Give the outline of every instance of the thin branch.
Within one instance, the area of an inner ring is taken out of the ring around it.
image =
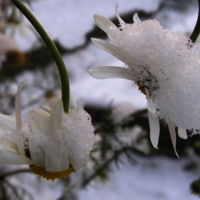
[[[82,186],[83,187],[84,187],[97,176],[104,170],[114,161],[123,153],[127,152],[128,151],[133,151],[139,153],[143,155],[145,155],[144,152],[140,151],[140,150],[133,147],[123,147],[122,149],[115,151],[113,155],[100,166],[94,173],[83,181]]]
[[[90,176],[82,183],[82,187],[84,187],[92,180],[104,170],[108,167],[108,165],[112,163],[112,161],[114,161],[120,154],[124,152],[124,149],[119,149],[121,150],[115,151],[114,155],[110,158],[102,165]]]

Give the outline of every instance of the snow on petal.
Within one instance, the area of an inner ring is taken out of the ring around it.
[[[176,143],[176,138],[174,126],[180,127],[178,131],[179,136],[184,139],[188,138],[186,130],[200,130],[200,114],[199,110],[200,106],[199,96],[200,56],[199,58],[200,46],[198,42],[194,44],[190,41],[191,46],[188,45],[188,38],[182,32],[175,32],[169,29],[164,29],[158,21],[154,20],[147,20],[142,23],[137,14],[137,12],[133,17],[134,24],[125,24],[118,14],[118,4],[116,7],[116,13],[118,20],[123,24],[119,27],[116,27],[110,20],[96,14],[95,21],[100,28],[107,33],[108,38],[115,44],[113,45],[108,42],[95,39],[93,42],[97,47],[115,56],[124,62],[126,67],[131,70],[129,76],[126,70],[117,69],[117,67],[99,67],[90,69],[89,72],[94,78],[112,78],[120,77],[136,81],[142,88],[148,88],[147,103],[149,120],[150,124],[151,138],[153,145],[157,148],[159,133],[159,120],[157,114],[157,109],[159,112],[160,118],[164,119],[169,126],[170,133],[174,149],[177,155],[175,147]]]
[[[74,169],[76,171],[84,164],[86,163],[89,158],[90,151],[91,151],[94,140],[94,132],[93,134],[94,129],[91,123],[91,118],[87,112],[83,110],[74,109],[70,109],[68,114],[64,114],[63,131],[67,134],[63,135],[64,144],[67,146],[68,151],[69,161],[71,165]]]
[[[89,69],[89,72],[92,77],[99,79],[116,78],[120,78],[130,80],[134,80],[135,78],[134,74],[132,70],[120,67],[108,66],[104,66],[106,67],[96,67]]]

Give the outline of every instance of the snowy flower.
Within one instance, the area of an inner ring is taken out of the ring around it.
[[[7,116],[0,113],[0,163],[20,165],[27,164],[34,173],[47,179],[65,178],[71,173],[76,171],[87,162],[93,143],[94,134],[90,116],[84,110],[81,102],[77,101],[77,109],[70,109],[68,114],[64,113],[62,100],[54,101],[50,107],[44,106],[47,110],[47,111],[39,109],[33,109],[29,111],[29,124],[21,118],[20,103],[20,95],[23,84],[21,84],[16,95],[15,108],[15,116]]]
[[[93,77],[98,79],[115,78],[121,78],[135,81],[146,96],[150,129],[150,138],[154,147],[157,148],[160,130],[158,114],[167,123],[175,152],[177,155],[176,148],[176,136],[175,127],[178,127],[178,134],[181,138],[186,139],[187,135],[186,129],[195,131],[200,129],[200,113],[198,109],[200,107],[199,94],[200,58],[199,60],[200,44],[198,43],[194,44],[180,32],[176,33],[171,30],[163,28],[157,20],[147,20],[142,23],[137,14],[137,12],[133,17],[134,24],[127,24],[119,17],[117,5],[116,8],[116,14],[120,24],[117,28],[110,20],[100,15],[94,15],[95,24],[105,32],[112,43],[99,39],[91,39],[95,46],[113,55],[125,63],[125,67],[108,66],[91,68],[89,72]]]

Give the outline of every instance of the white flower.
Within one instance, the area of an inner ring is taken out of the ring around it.
[[[199,56],[200,48],[200,43],[194,44],[181,33],[176,33],[171,30],[163,28],[157,20],[149,20],[142,22],[136,14],[133,17],[134,24],[127,24],[120,18],[116,5],[116,14],[120,24],[117,28],[110,20],[100,15],[94,15],[95,24],[105,32],[112,43],[99,39],[91,38],[94,45],[103,50],[110,53],[125,63],[125,67],[117,67],[113,66],[97,67],[90,69],[89,72],[93,77],[98,79],[113,78],[121,78],[135,81],[147,96],[147,104],[150,129],[150,136],[153,146],[157,148],[160,129],[159,128],[159,121],[157,113],[159,110],[160,118],[165,119],[168,126],[174,149],[176,153],[176,137],[175,126],[178,126],[178,135],[185,140],[187,137],[186,129],[191,129],[193,130],[200,129],[200,113],[198,108],[200,108],[199,78],[200,74],[200,60]]]
[[[83,106],[78,100],[76,109],[70,109],[68,114],[64,113],[62,100],[54,101],[50,107],[44,106],[49,111],[45,111],[40,109],[34,109],[29,111],[29,124],[21,119],[20,104],[20,94],[23,84],[21,84],[16,96],[15,109],[15,116],[8,116],[0,114],[0,163],[15,164],[19,165],[24,164],[28,164],[31,170],[36,174],[45,178],[54,180],[56,178],[64,178],[71,173],[77,170],[87,162],[93,143],[94,134],[90,116],[84,111]]]
[[[7,66],[12,68],[17,67],[23,64],[25,60],[25,56],[24,55],[18,47],[11,38],[8,37],[0,33],[0,56],[5,55],[6,55],[6,61],[5,61]]]

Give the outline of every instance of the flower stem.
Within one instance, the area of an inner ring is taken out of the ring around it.
[[[198,0],[198,16],[196,24],[194,29],[190,37],[190,39],[191,39],[193,43],[195,43],[200,33],[200,0]]]
[[[50,50],[53,56],[57,66],[60,76],[61,81],[62,97],[63,104],[64,110],[67,114],[69,109],[70,90],[68,76],[66,68],[61,56],[57,48],[52,40],[42,26],[34,16],[25,6],[20,0],[11,0],[22,13],[23,13],[33,26],[44,41]]]

